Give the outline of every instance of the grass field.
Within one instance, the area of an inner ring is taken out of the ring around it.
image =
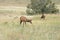
[[[13,17],[9,17],[5,16],[7,17],[3,16],[0,16],[0,40],[60,40],[60,15],[56,14],[46,14],[46,19],[44,20],[40,19],[40,15],[33,15],[32,22],[32,24],[28,23],[25,25],[24,24],[24,28],[22,24],[20,26],[19,21],[19,17],[15,17],[11,18]]]
[[[46,15],[46,19],[45,20],[41,19],[40,18],[41,15],[35,15],[31,16],[32,18],[32,24],[28,23],[25,25],[24,26],[23,28],[23,24],[19,24],[20,22],[19,21],[19,17],[22,15],[26,16],[26,12],[25,14],[26,8],[24,7],[16,7],[12,6],[6,7],[8,6],[3,7],[5,6],[0,6],[0,40],[60,40],[60,14],[44,14]],[[60,8],[60,7],[59,6],[59,8]]]

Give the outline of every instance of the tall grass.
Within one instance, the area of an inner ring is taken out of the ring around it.
[[[57,15],[47,15],[45,20],[41,19],[40,20],[40,16],[34,16],[32,21],[33,23],[32,24],[28,23],[26,25],[25,24],[23,28],[23,24],[19,24],[19,23],[18,19],[17,21],[12,20],[14,21],[10,21],[8,22],[9,21],[3,22],[1,22],[0,25],[0,34],[2,35],[2,39],[0,40],[60,40],[60,35],[59,37],[60,33],[60,18],[59,20],[60,16],[59,14],[59,16]],[[1,36],[0,35],[0,37],[1,37]]]

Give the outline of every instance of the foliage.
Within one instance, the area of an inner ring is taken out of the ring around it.
[[[28,8],[26,11],[28,15],[31,15],[36,14],[32,9]]]
[[[56,7],[55,3],[53,3],[51,0],[31,0],[31,4],[28,4],[28,6],[27,6],[27,10],[29,9],[32,9],[33,12],[30,12],[32,10],[26,11],[27,12],[27,14],[38,14],[39,13],[40,14],[42,11],[43,13],[55,13],[58,12],[58,9]],[[35,12],[33,13],[33,12]]]

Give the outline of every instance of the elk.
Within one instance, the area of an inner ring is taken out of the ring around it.
[[[24,16],[21,16],[20,19],[20,25],[23,21],[23,25],[25,22],[25,25],[27,21],[28,22],[32,24],[32,19],[28,19]]]
[[[43,14],[42,13],[41,19],[45,19],[45,15]]]

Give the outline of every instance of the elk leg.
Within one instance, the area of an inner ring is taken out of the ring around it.
[[[25,23],[26,25],[26,22]]]
[[[22,22],[23,21],[20,21],[20,25]]]

